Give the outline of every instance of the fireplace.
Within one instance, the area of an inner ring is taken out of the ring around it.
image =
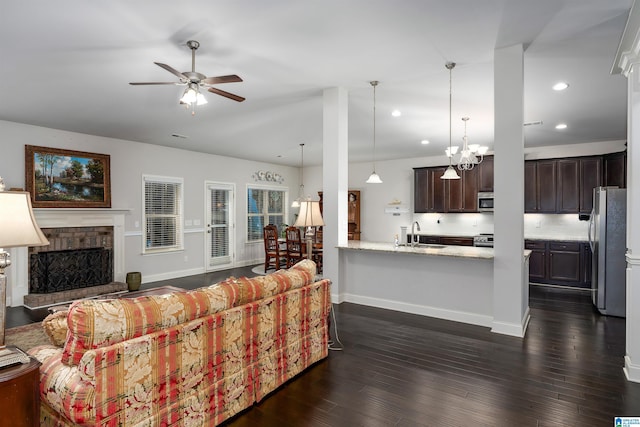
[[[73,227],[41,229],[51,244],[40,247],[33,247],[29,249],[29,293],[45,294],[108,284],[113,281],[113,253],[112,249],[113,235],[113,227],[100,226],[102,227]]]
[[[105,274],[111,274],[110,281],[125,282],[125,249],[124,216],[130,211],[119,209],[51,209],[37,208],[33,210],[38,224],[49,237],[50,245],[39,248],[11,248],[11,255],[13,264],[8,279],[7,305],[11,306],[32,305],[25,302],[26,298],[37,294],[31,292],[30,267],[32,255],[47,252],[46,258],[52,257],[55,263],[67,257],[68,252],[83,251],[77,254],[80,260],[72,261],[77,264],[87,261],[91,267],[84,266],[84,270],[92,270],[97,263],[110,273],[102,273],[102,278],[96,279],[96,283],[109,279]],[[79,289],[84,293],[109,285],[92,286],[94,279],[91,272],[77,273],[67,270],[66,277],[74,277],[73,281],[53,277],[54,287],[85,286]],[[57,291],[52,291],[49,296],[61,293]],[[36,287],[40,290],[40,278]],[[51,236],[51,232],[57,233],[56,237]],[[74,292],[65,290],[63,294]]]

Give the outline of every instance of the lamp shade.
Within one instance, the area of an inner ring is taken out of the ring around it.
[[[323,218],[320,212],[319,202],[316,201],[307,200],[300,202],[300,210],[294,226],[299,227],[307,227],[324,226]]]
[[[42,246],[50,244],[47,239],[37,225],[31,205],[30,196],[28,192],[0,192],[0,248],[32,246]]]

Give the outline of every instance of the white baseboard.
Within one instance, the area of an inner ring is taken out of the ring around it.
[[[528,306],[527,309],[520,323],[520,324],[513,323],[497,322],[492,322],[492,332],[521,338],[525,336],[528,325],[530,318],[530,310]]]
[[[195,268],[186,270],[180,270],[157,274],[148,275],[142,274],[142,283],[147,283],[165,280],[173,279],[205,273],[204,267]]]
[[[640,365],[634,365],[632,362],[630,357],[627,354],[624,358],[625,362],[625,365],[623,369],[625,375],[628,381],[640,383]]]
[[[480,314],[457,311],[428,306],[412,304],[398,301],[361,296],[349,294],[344,294],[338,299],[336,295],[332,295],[332,300],[340,300],[340,302],[350,302],[370,306],[426,316],[476,325],[486,327],[491,327],[493,321],[492,317]]]

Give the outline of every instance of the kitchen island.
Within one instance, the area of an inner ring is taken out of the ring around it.
[[[494,248],[437,245],[397,246],[392,243],[384,243],[361,241],[349,241],[347,245],[338,246],[344,274],[341,278],[342,288],[338,300],[434,317],[488,327],[493,327],[494,276],[493,272]],[[523,256],[526,272],[528,272],[528,258],[531,251],[525,250]]]

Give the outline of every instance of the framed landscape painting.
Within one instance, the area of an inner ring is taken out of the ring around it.
[[[25,169],[27,190],[31,195],[33,208],[49,207],[54,208],[111,208],[110,175],[110,156],[108,155],[46,147],[25,145]]]

